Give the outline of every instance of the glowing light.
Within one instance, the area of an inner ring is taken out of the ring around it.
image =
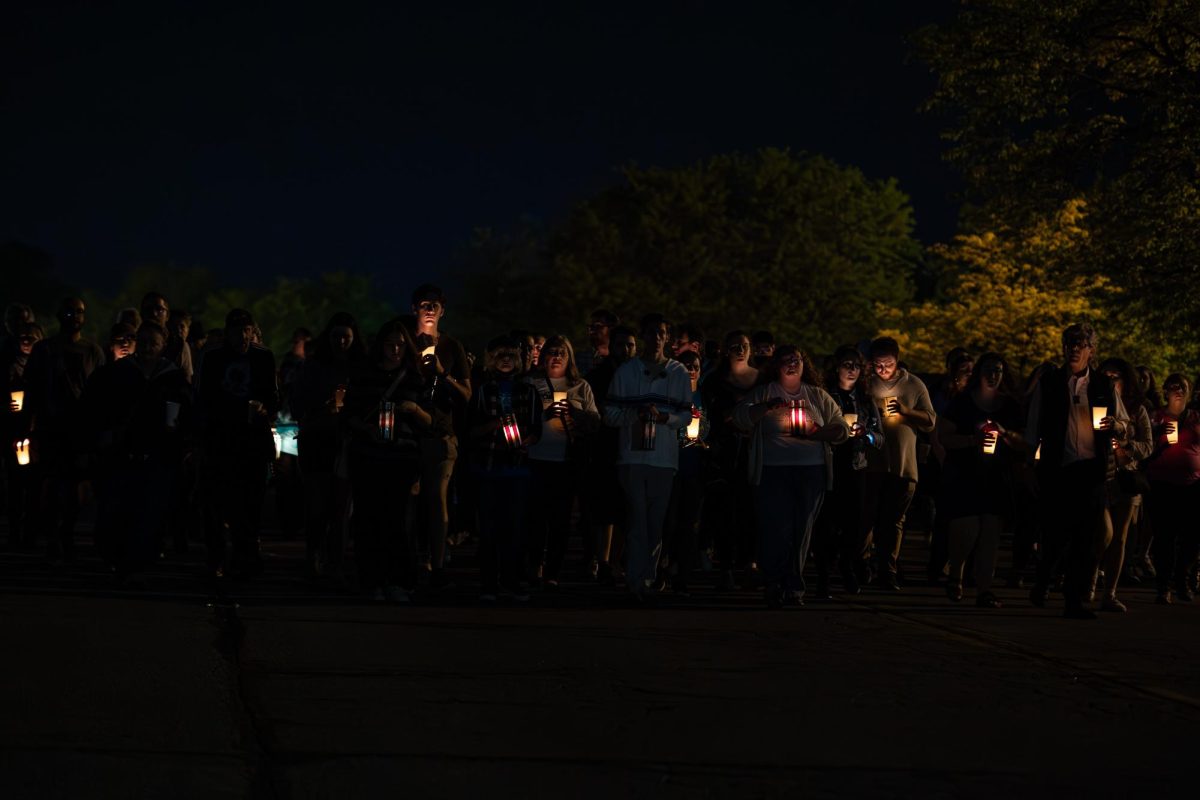
[[[391,441],[394,427],[394,403],[389,401],[385,401],[380,403],[379,420],[379,431],[381,440],[387,442]]]
[[[1172,445],[1178,443],[1179,439],[1178,422],[1169,420],[1164,423],[1167,443]]]
[[[790,415],[791,436],[796,437],[802,436],[806,433],[807,425],[807,420],[805,404],[804,400],[792,401],[789,409]]]
[[[23,405],[25,392],[21,390],[18,390],[10,392],[10,400],[11,408],[14,413],[20,413],[23,409]]]
[[[31,463],[30,440],[26,438],[15,443],[15,449],[18,466],[27,466]]]

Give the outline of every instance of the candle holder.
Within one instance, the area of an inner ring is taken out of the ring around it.
[[[1179,438],[1178,421],[1168,420],[1164,422],[1164,424],[1167,444],[1171,445],[1178,444]]]
[[[16,458],[19,466],[27,466],[31,464],[32,460],[31,441],[27,438],[14,443]]]
[[[632,430],[632,437],[631,449],[637,451],[652,451],[656,449],[657,424],[653,418],[642,420],[638,426],[634,426]]]
[[[519,427],[513,414],[506,414],[501,419],[501,426],[506,443],[509,447],[517,448],[521,446],[521,436]]]
[[[883,398],[883,413],[886,418],[894,418],[898,413],[898,396],[888,396]]]
[[[806,435],[808,419],[804,400],[797,400],[791,402],[789,406],[790,434],[793,437],[802,437]]]
[[[991,455],[995,454],[997,448],[999,437],[998,427],[991,420],[987,420],[984,424],[981,429],[984,434],[984,438],[982,450],[985,455]]]
[[[1102,420],[1108,415],[1107,407],[1092,407],[1092,413],[1093,429],[1098,431],[1103,429],[1101,428]]]
[[[692,417],[687,427],[685,433],[688,446],[699,443],[700,438],[701,411],[693,406],[692,413]]]
[[[381,441],[388,442],[392,441],[394,429],[394,420],[395,416],[394,403],[390,401],[383,401],[380,405],[379,418],[378,422]]]
[[[15,390],[10,392],[10,407],[13,413],[22,413],[25,393],[23,390]]]

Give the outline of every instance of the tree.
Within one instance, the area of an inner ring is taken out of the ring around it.
[[[1111,313],[1179,343],[1195,341],[1200,310],[1200,292],[1184,291],[1200,279],[1200,104],[1200,0],[1064,0],[1046,4],[1035,0],[975,0],[965,3],[950,23],[926,29],[915,38],[917,54],[934,68],[939,83],[927,106],[947,118],[948,159],[962,171],[975,213],[968,215],[969,226],[982,230],[982,221],[998,218],[1014,229],[1051,214],[1070,198],[1083,197],[1089,210],[1089,239],[1063,267],[1081,275],[1102,273],[1126,289],[1117,305],[1106,304]]]
[[[714,336],[731,327],[770,328],[778,338],[795,341],[816,352],[829,352],[840,343],[854,341],[876,330],[876,303],[898,304],[911,296],[911,279],[922,252],[912,235],[913,213],[908,199],[893,180],[869,180],[856,169],[839,166],[823,158],[767,148],[750,155],[723,155],[682,169],[625,168],[622,183],[579,204],[565,221],[547,234],[544,249],[524,244],[484,256],[475,274],[504,275],[525,303],[512,323],[544,328],[547,319],[569,332],[582,330],[592,309],[605,306],[631,320],[648,311],[662,311],[674,319],[698,322]]]
[[[1044,360],[1057,360],[1061,351],[1060,335],[1063,328],[1075,321],[1095,321],[1100,315],[1096,300],[1109,288],[1105,280],[1093,284],[1076,275],[1063,279],[1061,266],[1086,239],[1082,201],[1070,202],[1059,214],[1024,231],[1005,230],[956,236],[952,243],[931,248],[946,282],[942,297],[915,306],[880,308],[880,317],[886,324],[880,335],[892,335],[900,342],[903,356],[912,367],[934,371],[941,368],[945,352],[961,345],[977,355],[989,350],[1002,353],[1022,374]]]

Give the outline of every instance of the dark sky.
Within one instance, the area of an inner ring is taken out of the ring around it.
[[[153,261],[209,267],[233,283],[343,269],[373,273],[400,295],[424,277],[435,276],[476,225],[507,226],[525,214],[551,222],[581,198],[615,181],[619,164],[680,166],[710,154],[769,145],[822,153],[876,177],[896,176],[915,203],[921,239],[931,241],[953,233],[952,174],[940,161],[936,122],[915,111],[932,82],[922,65],[905,63],[904,34],[947,11],[945,3],[878,2],[766,5],[646,3],[635,11],[600,2],[587,9],[404,10],[398,4],[294,3],[30,3],[0,24],[0,242],[17,239],[51,252],[61,276],[103,289],[113,286],[131,265]]]

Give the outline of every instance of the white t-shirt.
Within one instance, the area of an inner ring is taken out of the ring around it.
[[[763,466],[816,466],[825,464],[824,443],[808,438],[791,436],[791,421],[792,409],[786,406],[768,412],[761,420],[763,439]],[[781,398],[789,403],[799,400],[805,400],[803,412],[808,422],[807,430],[812,431],[826,424],[819,409],[809,400],[803,386],[798,394],[792,395],[783,390],[778,383],[771,383],[767,388],[767,398]]]

